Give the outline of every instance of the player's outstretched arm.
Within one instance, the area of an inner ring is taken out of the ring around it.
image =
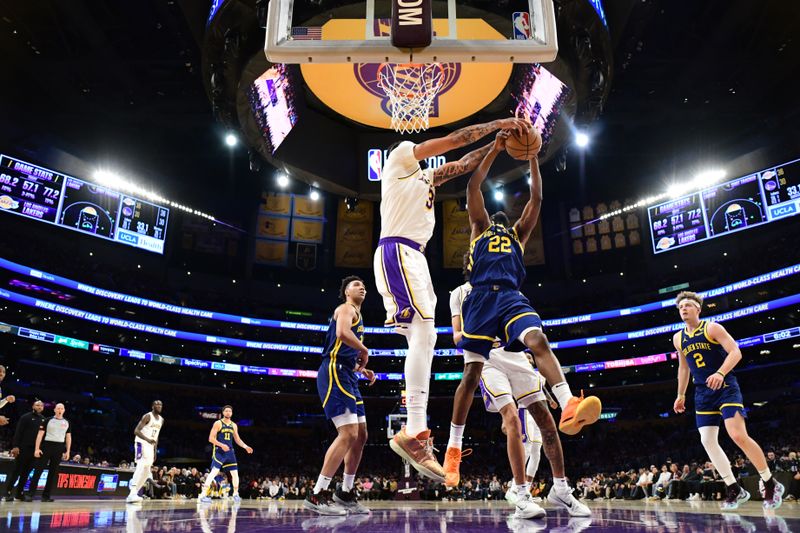
[[[436,188],[457,177],[473,171],[489,151],[493,143],[490,143],[480,148],[472,151],[467,154],[457,161],[444,164],[434,170],[433,180],[433,184]]]
[[[233,423],[233,432],[234,440],[241,448],[245,449],[248,453],[253,454],[253,449],[244,442],[241,438],[238,433],[238,424]]]
[[[720,344],[727,354],[725,359],[719,369],[706,380],[707,386],[713,390],[719,390],[724,384],[724,379],[727,374],[731,372],[742,359],[742,353],[737,343],[722,325],[715,322],[709,322],[706,328],[706,333],[711,340]]]
[[[492,144],[490,149],[486,154],[470,178],[467,188],[467,208],[471,229],[471,240],[474,239],[489,227],[490,223],[490,219],[488,213],[485,208],[485,204],[481,187],[487,176],[491,166],[499,153],[505,148],[505,140],[508,136],[508,132],[504,130],[497,134],[495,141]]]
[[[516,130],[521,135],[530,124],[525,120],[514,118],[506,119],[499,119],[491,122],[469,126],[455,131],[444,137],[427,140],[414,146],[414,156],[419,161],[471,144],[491,133],[498,130]]]
[[[530,197],[524,208],[520,217],[515,226],[518,238],[524,250],[524,248],[532,232],[538,221],[543,198],[542,189],[542,180],[538,163],[538,155],[530,159],[530,173],[531,177],[530,192]]]

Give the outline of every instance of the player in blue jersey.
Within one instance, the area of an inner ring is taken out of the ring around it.
[[[231,420],[233,409],[231,405],[225,405],[222,410],[222,418],[214,423],[210,432],[208,440],[213,446],[212,455],[211,470],[206,479],[200,498],[201,503],[210,503],[211,499],[209,493],[212,482],[220,472],[230,472],[233,489],[233,498],[236,503],[241,500],[238,491],[239,487],[238,466],[233,444],[235,443],[246,450],[248,454],[253,454],[253,448],[244,443],[238,433],[238,426]]]
[[[470,260],[469,266],[472,289],[462,304],[462,335],[458,346],[464,350],[465,366],[462,380],[455,394],[450,436],[444,464],[446,486],[456,486],[460,478],[461,444],[466,418],[486,360],[498,339],[508,352],[519,352],[527,348],[532,352],[539,371],[551,385],[552,390],[562,409],[560,430],[568,434],[576,434],[585,425],[593,423],[600,417],[601,405],[597,397],[579,398],[573,396],[566,381],[559,362],[553,353],[542,330],[539,316],[519,289],[526,275],[523,257],[524,247],[537,222],[542,202],[542,181],[536,154],[530,161],[530,196],[518,221],[512,227],[505,213],[499,212],[490,217],[485,208],[481,187],[495,158],[504,148],[509,132],[501,131],[491,148],[471,177],[467,189],[467,207],[471,229]],[[535,402],[531,412],[544,437],[544,448],[553,470],[555,493],[551,492],[550,502],[569,508],[571,492],[564,476],[563,454],[554,421],[545,402]]]
[[[353,488],[355,476],[367,437],[366,419],[364,405],[358,386],[359,373],[368,379],[371,386],[375,380],[374,372],[366,368],[369,354],[363,342],[364,327],[360,309],[367,293],[363,280],[355,276],[343,278],[339,298],[345,301],[335,309],[328,328],[322,362],[317,375],[317,387],[326,417],[333,422],[339,434],[327,450],[321,471],[313,490],[304,501],[304,507],[323,515],[366,514],[370,511],[357,501]],[[344,479],[341,489],[331,496],[329,486],[341,463],[344,462]]]
[[[679,355],[678,384],[677,398],[674,403],[674,411],[682,414],[685,410],[685,395],[691,375],[695,386],[695,406],[696,420],[702,443],[716,469],[727,486],[727,497],[722,506],[723,510],[732,510],[750,499],[750,494],[736,482],[729,460],[718,441],[719,426],[722,419],[730,437],[745,454],[761,476],[760,490],[764,499],[763,504],[765,509],[776,509],[781,505],[784,486],[773,478],[763,451],[757,442],[748,435],[745,423],[746,414],[740,389],[732,369],[743,359],[737,343],[721,324],[700,319],[703,298],[694,292],[684,291],[677,296],[676,305],[686,327],[673,335],[673,343]]]

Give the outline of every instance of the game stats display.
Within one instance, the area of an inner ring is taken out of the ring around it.
[[[659,253],[730,233],[743,230],[782,218],[800,213],[800,159],[746,176],[734,179],[653,207],[648,209],[654,253]]]
[[[0,155],[0,210],[9,212],[108,239],[153,252],[163,253],[169,214],[169,209],[47,169],[4,155]]]

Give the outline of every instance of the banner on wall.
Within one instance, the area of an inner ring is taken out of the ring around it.
[[[372,236],[374,203],[361,200],[352,210],[348,211],[343,199],[338,202],[335,257],[335,266],[342,268],[368,268],[372,267],[373,249],[373,240]]]
[[[313,201],[309,196],[301,196],[295,195],[293,203],[292,216],[295,217],[321,219],[324,217],[324,202],[320,200]]]
[[[308,220],[293,218],[292,221],[292,226],[291,237],[293,242],[316,243],[321,243],[323,239],[323,224],[322,220]]]
[[[255,243],[255,256],[254,261],[259,264],[282,266],[286,266],[288,259],[288,241],[277,241],[265,239],[257,239]]]
[[[259,208],[259,213],[266,213],[274,215],[291,216],[292,210],[292,195],[285,193],[277,193],[262,191],[261,202]]]
[[[258,216],[256,234],[257,238],[262,239],[266,238],[276,240],[288,240],[290,233],[290,218],[285,217],[262,214]]]
[[[455,200],[446,200],[442,203],[443,217],[443,268],[456,268],[461,269],[463,265],[463,255],[468,252],[470,239],[470,228],[468,214],[466,210],[461,208],[462,202]]]

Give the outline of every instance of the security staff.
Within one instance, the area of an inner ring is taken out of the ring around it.
[[[15,459],[12,471],[7,481],[5,501],[12,502],[15,498],[12,494],[12,489],[19,478],[20,482],[15,492],[16,500],[23,500],[23,489],[34,460],[34,454],[37,435],[44,420],[42,413],[44,403],[40,400],[36,400],[32,406],[32,411],[20,417],[13,436],[11,454]]]
[[[46,419],[42,422],[36,438],[34,455],[38,460],[35,466],[28,493],[25,497],[25,501],[32,501],[43,470],[47,467],[48,473],[47,480],[42,496],[42,502],[50,502],[54,501],[50,496],[58,475],[58,470],[61,460],[68,461],[71,447],[71,425],[68,420],[64,418],[65,406],[61,403],[57,403],[54,409],[54,416]]]

